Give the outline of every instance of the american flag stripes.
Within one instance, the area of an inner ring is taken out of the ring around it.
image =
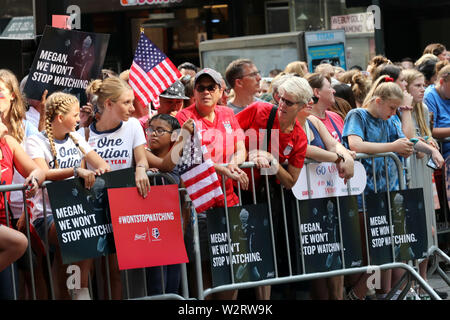
[[[224,197],[213,163],[211,159],[205,159],[204,155],[207,153],[206,146],[202,146],[200,133],[194,127],[194,134],[191,138],[191,141],[185,144],[183,150],[183,155],[178,165],[178,169],[187,191],[197,212],[200,213],[214,206],[221,205],[223,206],[224,201]]]
[[[144,105],[148,105],[152,100],[156,108],[159,107],[159,95],[176,81],[182,75],[165,54],[158,49],[142,32],[139,40],[131,68],[130,69],[129,83],[133,90],[136,96]]]

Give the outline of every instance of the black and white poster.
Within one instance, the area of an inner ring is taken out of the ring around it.
[[[225,208],[217,208],[207,213],[207,221],[209,248],[213,285],[214,287],[231,283],[230,263],[232,266],[233,274],[235,283],[262,280],[275,277],[274,259],[272,246],[269,217],[267,204],[260,204],[256,205],[248,205],[240,207],[230,207],[228,209],[231,246],[229,246],[225,212]]]
[[[393,254],[394,252],[396,262],[406,261],[424,258],[427,252],[427,232],[423,193],[423,189],[408,189],[410,190],[394,191],[389,193],[390,199],[391,221],[388,212],[388,203],[386,193],[371,193],[366,196],[367,218],[368,237],[369,241],[370,263],[376,265],[393,262]]]
[[[423,190],[420,188],[414,189],[404,190],[390,193],[392,218],[394,233],[394,246],[395,260],[398,262],[424,258],[427,254],[427,232],[425,211],[424,204]]]
[[[53,182],[47,185],[48,193],[56,228],[59,245],[61,249],[63,263],[66,264],[110,254],[115,252],[112,224],[109,210],[107,188],[130,187],[135,186],[134,172],[134,168],[130,168],[106,173],[97,177],[94,186],[88,191],[84,186],[84,182],[81,178],[77,178]]]
[[[24,91],[27,97],[36,100],[40,100],[45,89],[48,89],[48,95],[56,91],[61,91],[75,95],[83,105],[86,101],[85,90],[90,81],[97,78],[100,74],[103,66],[109,40],[109,34],[89,33],[46,26],[32,65]]]
[[[341,223],[345,264],[346,268],[359,267],[364,266],[363,257],[363,250],[362,245],[366,242],[361,240],[361,224],[358,207],[357,196],[346,196],[344,197],[339,197],[339,202]]]
[[[367,235],[370,260],[370,265],[379,265],[393,262],[392,249],[392,241],[390,229],[390,222],[388,202],[386,191],[379,193],[369,193],[365,195],[366,217]]]
[[[309,273],[330,271],[342,268],[342,253],[340,238],[339,223],[336,198],[327,198],[323,199],[315,199],[300,201],[299,204],[301,227],[300,225],[301,240],[305,263],[305,272]]]

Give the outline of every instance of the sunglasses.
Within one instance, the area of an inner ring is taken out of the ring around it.
[[[217,85],[213,84],[215,85],[204,86],[200,85],[196,86],[195,90],[199,92],[200,93],[204,92],[206,90],[211,93],[215,91],[217,89]]]
[[[279,98],[280,102],[282,102],[288,107],[290,107],[300,102],[293,102],[282,97],[281,97]]]

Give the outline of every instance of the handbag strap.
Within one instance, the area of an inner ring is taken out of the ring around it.
[[[276,114],[278,107],[277,105],[273,105],[272,109],[271,109],[267,123],[266,137],[265,138],[263,142],[264,143],[263,148],[263,150],[268,151],[269,151],[268,148],[270,146],[271,140],[271,132],[274,122]]]

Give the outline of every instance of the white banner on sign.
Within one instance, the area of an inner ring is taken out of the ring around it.
[[[305,165],[302,169],[296,183],[292,189],[292,191],[297,199],[302,200],[340,196],[355,195],[361,194],[365,188],[367,179],[365,170],[363,166],[360,162],[356,161],[354,163],[354,176],[345,184],[343,179],[339,177],[336,164],[327,162],[323,163],[316,163]],[[308,189],[307,176],[307,171],[309,174],[310,184]]]

